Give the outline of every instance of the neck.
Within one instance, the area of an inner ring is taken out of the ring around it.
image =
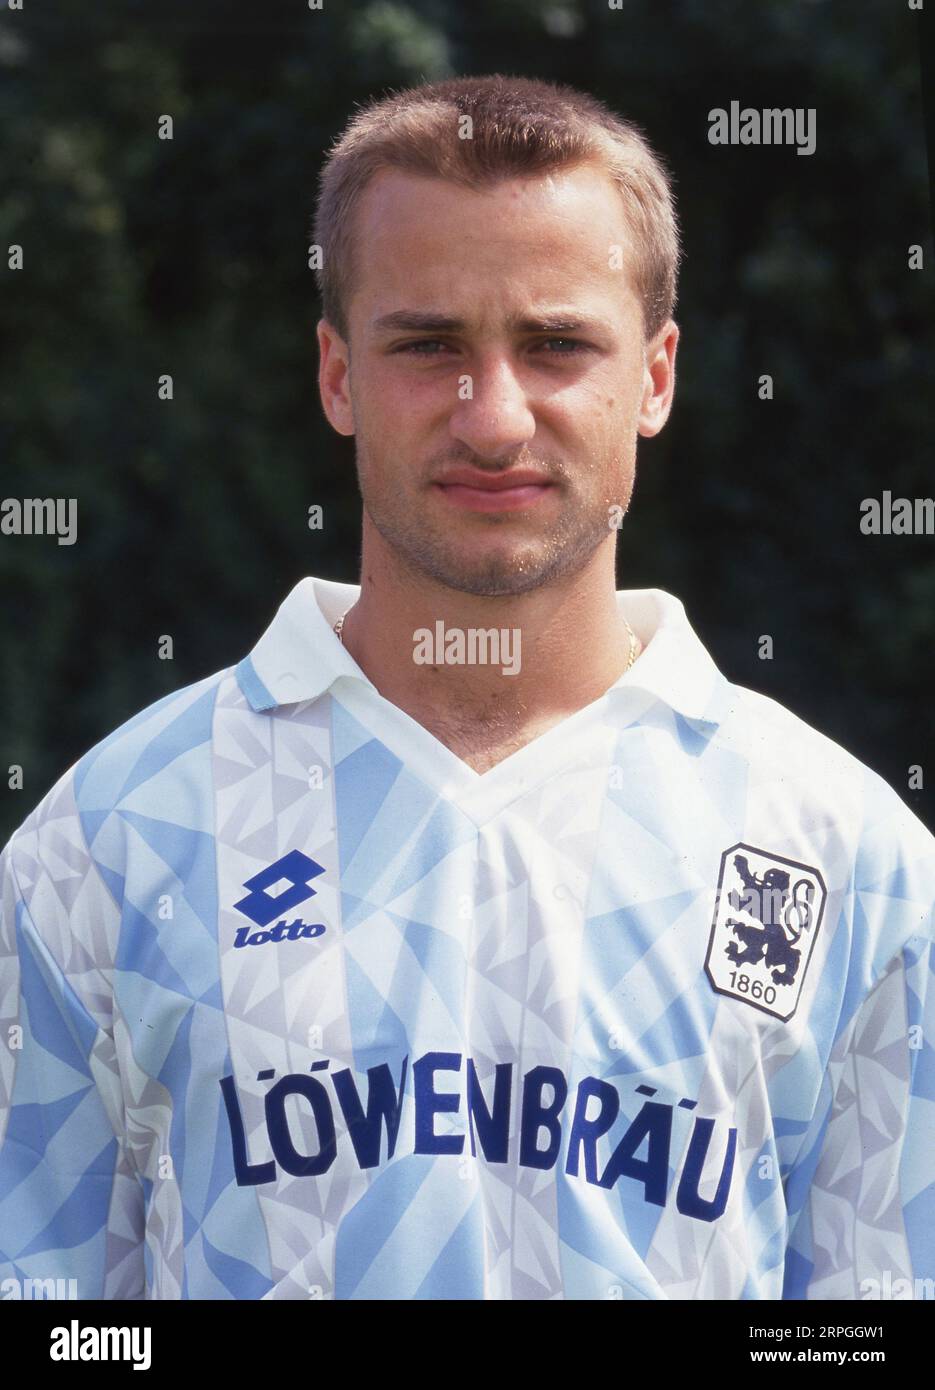
[[[582,569],[527,594],[489,597],[466,594],[405,570],[381,542],[367,544],[365,531],[360,597],[345,619],[342,635],[346,648],[382,696],[421,722],[485,725],[512,732],[555,722],[597,699],[625,672],[631,651],[630,637],[615,600],[614,537],[602,544]]]

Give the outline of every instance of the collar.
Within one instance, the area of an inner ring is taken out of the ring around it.
[[[235,667],[236,680],[254,712],[317,699],[343,678],[375,688],[331,629],[336,619],[359,599],[360,587],[310,576],[302,579],[290,592],[251,652]],[[608,693],[641,690],[661,701],[686,719],[708,725],[719,725],[725,714],[729,685],[687,620],[682,601],[661,589],[617,590],[617,603],[645,648],[630,671],[618,678]]]

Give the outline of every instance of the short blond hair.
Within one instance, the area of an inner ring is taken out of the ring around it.
[[[670,174],[637,125],[614,114],[600,100],[571,87],[538,80],[494,74],[425,84],[372,101],[356,113],[328,152],[321,172],[312,241],[321,249],[321,269],[316,272],[324,316],[346,340],[348,336],[347,308],[353,288],[355,259],[354,216],[361,195],[377,171],[393,168],[481,189],[507,178],[533,175],[589,163],[603,167],[618,187],[635,249],[632,284],[642,306],[644,340],[649,340],[674,312],[681,248]],[[460,138],[460,119],[471,117],[470,138]]]

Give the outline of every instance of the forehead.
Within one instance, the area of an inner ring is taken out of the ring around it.
[[[569,297],[571,291],[618,296],[627,277],[620,268],[632,264],[632,244],[620,192],[607,172],[592,164],[500,182],[480,189],[393,169],[379,171],[362,194],[355,217],[354,298],[384,302],[415,293],[445,303],[484,291]]]

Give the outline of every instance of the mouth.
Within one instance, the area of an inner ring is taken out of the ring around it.
[[[442,495],[448,504],[459,508],[483,512],[511,511],[533,506],[555,491],[555,485],[541,475],[527,470],[515,470],[500,474],[485,474],[477,470],[457,470],[432,483],[433,487]]]

